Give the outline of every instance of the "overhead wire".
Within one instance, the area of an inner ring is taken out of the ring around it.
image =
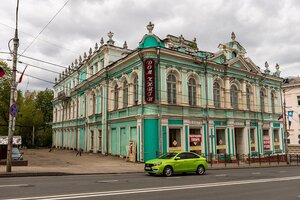
[[[63,5],[58,11],[50,20],[43,28],[30,43],[23,51],[20,55],[23,55],[31,46],[35,41],[48,26],[56,17],[63,9],[67,4],[70,0],[67,0]]]

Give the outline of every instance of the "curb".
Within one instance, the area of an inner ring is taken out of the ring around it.
[[[146,173],[143,171],[136,171],[134,172],[105,172],[85,173],[77,173],[57,172],[20,172],[4,173],[0,173],[0,178],[19,177],[28,177],[47,176],[65,176],[84,175],[94,175],[113,174],[127,174]],[[208,168],[208,172],[210,170],[225,170],[242,169],[261,168],[276,168],[285,167],[283,168],[290,167],[299,167],[300,165],[277,165],[273,166],[255,166],[235,167],[226,167]]]

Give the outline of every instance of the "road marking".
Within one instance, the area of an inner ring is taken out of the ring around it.
[[[256,175],[262,174],[259,172],[254,172],[251,174]]]
[[[97,181],[97,183],[107,183],[118,182],[118,180],[104,180],[100,181]]]
[[[123,190],[107,191],[101,192],[81,193],[73,194],[55,195],[49,196],[27,197],[23,198],[5,199],[8,200],[51,200],[74,199],[80,199],[93,197],[112,196],[130,194],[146,193],[167,191],[180,190],[192,189],[201,188],[217,187],[224,186],[241,185],[259,183],[278,182],[283,181],[300,180],[300,176],[294,176],[292,177],[272,178],[266,179],[248,180],[238,181],[218,182],[214,183],[196,184],[189,185],[173,186],[163,187],[149,188],[135,189]]]
[[[0,188],[9,187],[21,187],[30,186],[27,184],[19,184],[17,185],[0,185]]]
[[[219,174],[214,176],[218,177],[224,177],[228,175],[226,174]]]

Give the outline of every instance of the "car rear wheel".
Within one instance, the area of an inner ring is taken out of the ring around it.
[[[197,173],[199,175],[203,175],[205,173],[205,169],[203,165],[199,165],[197,168],[196,174]]]
[[[164,168],[163,175],[167,177],[172,176],[173,172],[173,170],[171,166],[167,166]]]

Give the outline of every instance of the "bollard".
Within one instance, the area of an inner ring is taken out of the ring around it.
[[[270,154],[269,154],[268,158],[269,162],[269,167],[271,165]]]
[[[289,161],[289,163],[287,159],[287,164],[291,165],[292,159],[292,155],[290,153],[289,158],[290,156]]]
[[[226,152],[224,156],[224,162],[226,168],[227,157],[226,156]]]
[[[260,152],[259,155],[259,166],[261,166],[261,161]]]
[[[239,154],[236,154],[236,156],[238,167],[239,165]]]
[[[297,154],[297,166],[299,162],[299,154]]]
[[[279,166],[279,154],[277,154],[277,160]]]

